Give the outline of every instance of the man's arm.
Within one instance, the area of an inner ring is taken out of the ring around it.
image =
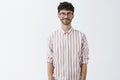
[[[48,61],[47,65],[48,63],[48,80],[53,80],[53,69],[54,71],[53,63],[49,63]]]
[[[53,80],[53,72],[54,68],[53,63],[53,44],[52,39],[53,39],[51,34],[48,38],[47,51],[47,62],[48,76],[48,80]]]
[[[82,37],[82,41],[81,54],[82,54],[81,59],[81,80],[86,80],[87,68],[87,67],[89,56],[88,57],[89,52],[88,43],[85,35],[84,33]]]
[[[87,64],[81,64],[81,80],[86,80],[87,68]]]

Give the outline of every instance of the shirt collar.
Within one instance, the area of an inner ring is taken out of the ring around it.
[[[65,31],[61,28],[60,27],[60,32],[62,32],[64,34],[70,34],[74,29],[72,27],[67,31]]]

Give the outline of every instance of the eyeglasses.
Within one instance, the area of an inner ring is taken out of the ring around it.
[[[60,12],[62,13],[59,13],[60,16],[65,17],[67,15],[69,17],[73,15],[74,14],[70,12],[68,13]]]

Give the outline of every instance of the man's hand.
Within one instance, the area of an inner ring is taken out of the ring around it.
[[[81,80],[86,80],[87,68],[87,64],[81,64]]]
[[[48,80],[53,80],[53,72],[54,68],[52,63],[48,63]]]

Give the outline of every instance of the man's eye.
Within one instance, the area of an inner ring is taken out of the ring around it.
[[[65,13],[60,13],[63,15],[65,15]]]

